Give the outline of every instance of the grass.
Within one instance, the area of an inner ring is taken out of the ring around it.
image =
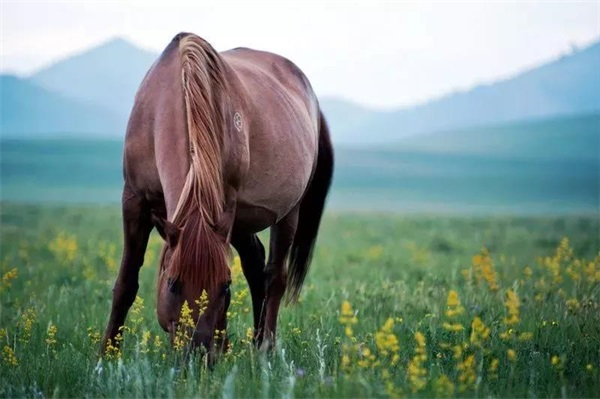
[[[120,260],[121,239],[119,210],[113,207],[46,207],[3,203],[2,207],[0,313],[0,396],[72,397],[175,396],[267,397],[510,396],[595,396],[600,390],[600,251],[598,217],[484,217],[400,216],[368,214],[329,214],[324,222],[312,267],[299,304],[281,309],[278,348],[269,356],[254,350],[246,335],[252,323],[249,294],[238,265],[233,260],[234,294],[228,333],[234,346],[210,371],[195,357],[183,363],[181,353],[170,348],[156,321],[154,305],[156,265],[161,239],[153,234],[141,277],[139,298],[128,318],[122,353],[99,359],[97,344],[110,310],[111,290]]]
[[[598,137],[593,120],[584,119],[583,136],[596,140],[574,139],[581,136],[579,127],[572,133],[567,123],[558,124],[546,123],[530,132],[524,127],[515,134],[522,140],[510,140],[498,132],[492,131],[480,135],[493,144],[469,145],[467,149],[482,148],[481,153],[451,149],[446,152],[407,147],[365,148],[335,148],[336,163],[332,191],[329,201],[330,209],[342,209],[348,211],[401,211],[474,214],[571,214],[596,213],[599,206],[600,179]],[[0,140],[0,201],[55,204],[107,203],[120,204],[123,181],[122,162],[123,142],[118,140],[81,139]],[[499,151],[500,146],[496,137],[513,150]],[[496,150],[494,157],[482,150],[485,146]],[[468,143],[478,141],[470,136],[461,142]],[[528,145],[521,145],[528,136],[531,140]],[[448,140],[433,141],[447,144]],[[584,154],[597,154],[591,158]]]

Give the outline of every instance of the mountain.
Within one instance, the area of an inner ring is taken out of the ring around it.
[[[352,132],[356,126],[361,126],[368,125],[370,120],[380,113],[376,110],[367,108],[355,103],[341,99],[333,98],[324,98],[319,101],[331,131],[332,138],[334,142],[345,142],[347,132]],[[363,137],[360,134],[357,138]]]
[[[586,48],[508,79],[488,85],[479,86],[466,92],[451,94],[415,107],[385,112],[358,110],[353,105],[334,99],[323,99],[322,104],[326,115],[332,114],[328,119],[336,142],[357,144],[393,142],[403,137],[438,131],[499,124],[522,120],[581,114],[600,110],[600,41]],[[348,124],[344,115],[359,116],[355,123]]]
[[[46,89],[55,91],[71,98],[98,105],[110,110],[126,119],[130,111],[137,88],[148,70],[157,57],[157,54],[146,51],[121,38],[116,38],[79,54],[69,57],[41,70],[30,77],[32,82]],[[122,128],[118,133],[123,134]]]
[[[397,142],[406,137],[445,131],[453,131],[530,120],[587,114],[600,110],[600,41],[590,46],[510,78],[462,92],[448,95],[414,107],[387,111],[371,109],[341,99],[325,98],[321,101],[335,144],[365,145]],[[157,57],[154,53],[139,48],[125,40],[117,38],[58,62],[36,73],[27,80],[20,80],[19,86],[13,81],[13,86],[2,87],[4,101],[2,107],[3,125],[20,132],[27,130],[47,135],[58,134],[68,128],[85,134],[103,132],[112,137],[122,137],[135,93],[146,72]],[[22,112],[6,116],[16,100],[22,110],[40,109],[40,113]],[[43,91],[40,98],[24,98],[24,92]],[[52,104],[45,102],[57,95],[61,98]],[[11,92],[26,83],[28,87],[19,89],[19,93]],[[78,116],[71,110],[80,108]],[[55,110],[49,114],[46,109]]]
[[[12,137],[49,137],[63,135],[73,135],[82,136],[111,134],[123,124],[123,120],[108,110],[66,97],[60,94],[40,87],[27,80],[9,75],[0,75],[0,102],[1,106],[0,121],[0,129],[3,138]]]

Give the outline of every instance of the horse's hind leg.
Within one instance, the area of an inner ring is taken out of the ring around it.
[[[281,301],[286,289],[287,279],[286,260],[295,235],[298,222],[298,207],[297,207],[271,228],[269,258],[267,266],[265,270],[266,274],[265,324],[265,330],[264,334],[265,341],[263,345],[267,349],[271,349],[275,346],[277,322],[278,314]]]
[[[139,270],[142,266],[150,232],[153,226],[151,221],[150,210],[146,202],[134,194],[126,184],[123,193],[122,206],[124,237],[124,246],[122,260],[118,276],[113,289],[113,297],[112,308],[109,321],[103,338],[102,351],[105,351],[110,340],[113,346],[118,346],[119,342],[115,342],[115,338],[124,324],[127,313],[134,301],[138,290],[138,284]]]
[[[239,233],[233,230],[231,242],[239,254],[244,275],[248,283],[252,299],[254,320],[254,341],[256,345],[260,347],[263,339],[264,323],[265,279],[265,252],[264,247],[258,237],[254,234],[245,234]]]

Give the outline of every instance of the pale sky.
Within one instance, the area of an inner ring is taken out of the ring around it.
[[[468,2],[356,1],[234,1],[212,0],[182,1],[11,1],[1,0],[1,72],[25,76],[50,63],[116,36],[121,36],[148,50],[160,52],[178,31],[191,31],[205,38],[219,50],[243,46],[279,53],[294,61],[307,74],[318,95],[336,96],[374,107],[394,107],[412,105],[450,92],[501,79],[569,52],[572,45],[585,46],[600,38],[600,1],[472,1]]]

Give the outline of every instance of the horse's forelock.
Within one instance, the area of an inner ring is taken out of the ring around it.
[[[186,287],[186,291],[196,293],[199,297],[203,289],[210,295],[218,291],[221,285],[230,278],[230,270],[228,265],[229,253],[229,246],[225,238],[211,228],[208,224],[201,221],[201,213],[197,209],[189,214],[181,233],[180,241],[174,249],[168,265],[166,265],[165,273],[170,279],[179,281]]]

